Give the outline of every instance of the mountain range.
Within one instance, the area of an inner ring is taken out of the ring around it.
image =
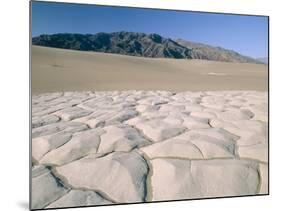
[[[259,57],[261,58],[257,58],[257,60],[265,64],[268,64],[269,60],[269,58],[267,57]]]
[[[191,59],[200,59],[217,61],[230,62],[253,63],[262,63],[264,62],[240,54],[234,51],[222,48],[199,43],[192,42],[181,39],[174,40],[169,38],[165,38],[158,34],[149,34],[134,32],[128,32],[120,31],[122,32],[104,33],[102,32],[94,34],[85,34],[63,33],[49,35],[45,34],[38,36],[32,38],[32,44],[42,46],[75,50],[90,51],[119,54],[144,57],[159,58]]]

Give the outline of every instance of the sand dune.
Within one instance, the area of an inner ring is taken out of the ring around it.
[[[32,46],[32,94],[36,94],[48,92],[68,91],[105,90],[159,90],[182,91],[225,90],[254,90],[267,91],[268,83],[267,65],[240,63],[232,63],[218,62],[199,60],[186,60],[145,58],[112,54],[76,51],[43,47],[36,46]]]

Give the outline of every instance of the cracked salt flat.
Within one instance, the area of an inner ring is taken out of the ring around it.
[[[165,91],[114,91],[110,92],[77,92],[55,93],[36,95],[32,97],[32,209],[82,206],[153,201],[261,194],[268,194],[268,113],[267,106],[268,99],[267,92],[248,91],[188,92],[177,93]]]

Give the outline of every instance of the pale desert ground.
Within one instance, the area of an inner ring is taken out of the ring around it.
[[[150,59],[98,53],[71,51],[37,47],[32,47],[32,195],[31,204],[33,209],[82,206],[187,199],[264,194],[268,194],[268,112],[267,69],[266,65],[222,63],[217,62],[162,59]]]
[[[267,91],[268,83],[268,79],[267,66],[259,64],[235,63],[218,62],[199,60],[188,60],[147,58],[101,53],[76,51],[33,46],[32,51],[32,94],[61,91],[86,91],[93,90],[97,91],[128,90],[161,90],[174,91],[231,90],[254,90]]]

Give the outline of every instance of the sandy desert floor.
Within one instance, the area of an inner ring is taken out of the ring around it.
[[[139,202],[217,197],[262,194],[268,193],[268,99],[267,92],[253,91],[179,92],[159,91],[113,91],[109,92],[61,92],[37,95],[32,95],[32,208],[43,208],[66,207]]]
[[[267,91],[268,85],[268,74],[266,65],[239,63],[231,63],[197,60],[187,60],[146,58],[121,55],[67,50],[42,47],[32,46],[32,94],[37,94],[49,92],[76,91],[93,91],[134,90],[162,90],[173,91],[234,90],[252,90]]]

